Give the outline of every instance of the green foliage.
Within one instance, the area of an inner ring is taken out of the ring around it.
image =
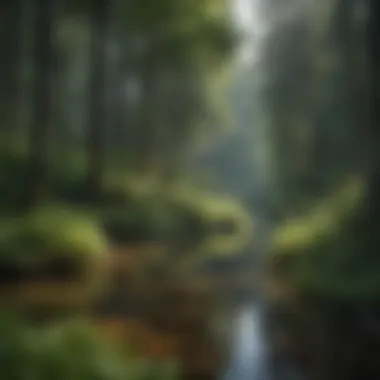
[[[41,152],[45,162],[36,162],[41,169],[41,177],[36,174],[32,199],[38,205],[33,212],[27,213],[25,207],[27,187],[30,183],[30,156],[4,147],[0,153],[0,205],[9,207],[11,214],[20,206],[22,214],[18,217],[0,219],[0,268],[16,267],[31,272],[45,269],[45,263],[62,258],[87,267],[108,249],[104,231],[114,240],[130,242],[134,240],[199,244],[212,229],[209,218],[202,210],[205,206],[162,199],[138,198],[146,189],[119,191],[108,184],[106,179],[109,170],[115,170],[112,154],[116,145],[122,150],[139,145],[139,135],[134,129],[141,106],[146,115],[153,115],[143,133],[150,135],[142,143],[141,155],[146,156],[150,147],[146,140],[167,139],[174,152],[157,152],[158,162],[165,161],[158,169],[158,176],[169,171],[165,166],[168,156],[171,165],[181,161],[187,153],[190,141],[199,140],[201,122],[219,125],[209,102],[206,82],[213,82],[215,73],[232,47],[233,37],[228,23],[223,0],[168,0],[110,1],[105,5],[104,22],[107,31],[101,36],[101,15],[97,24],[94,17],[101,4],[85,0],[75,1],[69,0],[57,8],[47,33],[31,33],[42,4],[29,13],[24,1],[17,22],[22,47],[17,56],[15,64],[21,71],[17,86],[25,96],[15,100],[15,114],[25,114],[14,127],[30,148],[29,154]],[[66,323],[48,327],[29,326],[25,323],[15,326],[11,317],[5,324],[0,319],[0,327],[5,338],[0,344],[1,377],[5,380],[33,380],[55,379],[59,380],[174,379],[176,375],[173,366],[161,367],[160,363],[143,363],[141,367],[115,353],[86,326]],[[98,136],[104,139],[93,152],[107,172],[98,175],[105,191],[95,199],[90,199],[92,189],[86,188],[86,161],[91,152],[91,139],[88,135],[95,114],[99,116]],[[58,102],[49,102],[49,96],[30,96],[36,89],[50,88],[51,79],[46,70],[37,75],[34,69],[36,58],[51,55],[57,56],[60,64],[56,67]],[[142,97],[135,104],[125,97],[120,85],[132,78],[140,83]],[[95,41],[105,36],[102,56],[86,59],[89,39]],[[87,109],[87,97],[100,99],[112,97],[103,110]],[[171,80],[176,85],[165,97],[163,89]],[[108,51],[114,44],[121,53],[121,60]],[[41,205],[41,201],[67,202],[61,205]],[[79,210],[81,206],[91,206],[92,216]],[[127,109],[123,116],[114,105],[119,103]],[[54,44],[42,44],[37,55],[33,48],[49,40]],[[98,66],[99,75],[86,75]],[[124,176],[127,166],[124,160],[120,166]],[[88,84],[96,90],[86,93]],[[160,108],[160,115],[154,115],[155,108]],[[128,161],[135,161],[127,151]],[[45,124],[42,115],[50,116]],[[96,214],[105,224],[99,225]],[[105,77],[105,84],[101,85],[100,77]],[[176,173],[181,165],[173,165]],[[111,122],[101,123],[103,117]],[[46,113],[40,112],[46,104]],[[83,121],[80,113],[87,114]],[[176,249],[180,254],[186,250]],[[86,132],[82,127],[88,124]]]
[[[294,263],[293,272],[296,280],[300,286],[307,291],[328,297],[342,299],[349,301],[376,301],[380,294],[380,271],[380,262],[377,250],[380,239],[372,223],[364,218],[362,211],[358,211],[346,219],[335,232],[316,241],[310,247],[306,255],[301,255]]]
[[[182,238],[186,239],[185,233],[191,234],[193,238],[202,223],[199,217],[184,207],[180,204],[174,204],[161,199],[157,200],[155,199],[151,200],[144,198],[139,201],[135,201],[127,206],[110,210],[105,213],[104,222],[105,229],[112,240],[122,243],[135,242],[143,242],[156,241],[171,242]]]
[[[144,242],[149,241],[155,238],[154,229],[155,225],[153,223],[154,221],[150,212],[144,207],[138,207],[138,205],[132,205],[129,207],[120,209],[120,208],[111,210],[106,213],[104,223],[105,230],[110,238],[112,240],[119,243],[140,242]]]
[[[128,20],[128,29],[131,34],[139,35],[147,38],[148,46],[154,48],[146,50],[148,54],[159,54],[160,59],[172,65],[185,65],[196,59],[204,59],[208,60],[216,56],[223,55],[232,48],[232,38],[231,31],[227,23],[226,15],[222,3],[217,1],[205,1],[199,4],[189,0],[179,2],[174,0],[155,1],[151,0],[144,0],[137,2],[124,2],[124,12]]]
[[[71,379],[75,380],[86,379],[122,380],[127,378],[127,370],[126,363],[120,354],[98,335],[95,330],[85,323],[76,321],[66,321],[50,328],[45,333],[45,345],[41,360],[41,367],[43,375],[46,379],[51,378]]]
[[[275,258],[279,258],[295,283],[304,291],[329,297],[354,301],[375,300],[380,294],[380,278],[379,274],[380,262],[376,248],[380,242],[380,238],[376,230],[377,221],[365,219],[364,196],[362,183],[355,181],[349,183],[345,186],[332,197],[318,206],[305,218],[288,224],[277,232],[273,253]]]
[[[2,312],[0,316],[0,329],[2,338],[0,344],[0,363],[2,378],[9,379],[22,380],[32,378],[38,378],[37,364],[39,353],[39,340],[32,330],[28,330],[25,320],[18,315],[8,314]]]
[[[363,183],[359,180],[354,178],[346,183],[331,196],[320,202],[306,215],[302,217],[287,220],[275,231],[273,253],[276,255],[291,253],[296,254],[302,252],[307,252],[309,246],[311,246],[317,241],[322,240],[332,235],[336,234],[337,230],[342,227],[342,221],[349,217],[354,210],[360,207],[362,201],[364,188]]]
[[[90,217],[84,214],[70,210],[66,207],[49,205],[42,206],[37,210],[22,218],[14,218],[10,220],[3,220],[1,224],[0,235],[0,246],[1,260],[4,262],[10,262],[28,265],[36,265],[50,259],[64,257],[80,262],[85,262],[101,255],[106,251],[106,241],[96,222]]]
[[[2,379],[7,380],[27,380],[31,379],[46,380],[56,379],[61,380],[165,380],[173,380],[178,378],[170,368],[163,364],[140,363],[131,356],[127,357],[121,353],[120,349],[101,337],[87,321],[74,319],[47,326],[33,326],[17,315],[9,315],[2,313],[0,317],[0,329],[2,338],[0,344],[0,363]],[[147,373],[148,368],[152,369],[151,373]]]
[[[28,184],[28,180],[30,165],[30,161],[24,150],[14,146],[6,147],[3,142],[0,147],[0,204],[3,210],[11,213],[17,211],[23,211],[24,206],[25,188]],[[83,180],[85,171],[84,172],[83,158],[78,155],[71,154],[63,161],[54,158],[49,164],[48,185],[46,189],[46,196],[53,199],[73,202],[84,201],[87,195]]]
[[[199,252],[206,255],[223,254],[234,254],[242,249],[251,238],[252,228],[252,222],[250,217],[246,212],[241,204],[232,198],[195,190],[190,188],[178,189],[178,200],[187,206],[187,208],[197,213],[204,226],[204,238]],[[228,225],[228,231],[219,232],[219,225]]]
[[[218,254],[230,254],[238,251],[248,242],[251,232],[251,220],[239,203],[231,199],[218,196],[184,186],[176,188],[163,195],[157,195],[147,196],[136,199],[121,207],[108,209],[104,214],[104,226],[111,240],[119,243],[142,242],[154,242],[177,243],[184,247],[192,247],[199,251],[199,256]]]

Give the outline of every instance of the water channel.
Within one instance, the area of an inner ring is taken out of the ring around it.
[[[270,197],[273,178],[270,143],[270,127],[268,113],[263,95],[265,88],[266,74],[265,65],[261,59],[268,36],[275,32],[280,22],[292,22],[292,17],[299,17],[301,9],[296,9],[290,5],[287,9],[274,12],[269,18],[266,14],[266,0],[230,0],[232,12],[235,17],[235,22],[241,37],[236,53],[236,75],[231,98],[235,116],[236,130],[219,150],[213,170],[219,171],[219,177],[229,179],[219,185],[233,195],[243,199],[249,196],[265,201]],[[235,306],[231,307],[226,319],[228,334],[227,344],[228,348],[227,360],[219,380],[298,380],[299,376],[287,363],[281,364],[276,368],[271,360],[268,340],[266,332],[266,305],[264,293],[245,297],[240,301],[235,300]],[[262,222],[258,222],[255,241],[247,254],[252,255],[257,276],[266,276],[262,258],[270,238],[270,227]],[[247,154],[254,155],[253,159],[248,159]],[[260,242],[256,237],[260,235]],[[294,3],[285,1],[286,4]]]

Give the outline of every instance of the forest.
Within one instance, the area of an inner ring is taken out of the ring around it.
[[[248,297],[265,312],[265,335],[271,376],[262,374],[232,375],[227,380],[296,379],[284,372],[291,367],[304,380],[375,380],[380,378],[380,261],[376,254],[379,244],[380,124],[380,2],[373,0],[112,0],[2,0],[0,7],[1,88],[0,93],[0,372],[3,380],[208,380],[221,378],[227,362],[234,366],[231,317],[239,308],[235,304]]]

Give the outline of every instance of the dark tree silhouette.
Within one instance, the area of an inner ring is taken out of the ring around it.
[[[380,138],[380,71],[380,4],[377,0],[369,0],[368,18],[368,31],[367,35],[368,39],[369,57],[368,63],[369,91],[369,127],[366,136],[367,143],[369,147],[369,187],[367,203],[369,211],[370,222],[373,218],[378,219],[380,208],[380,152],[379,150]]]
[[[47,167],[49,135],[52,111],[52,77],[54,64],[53,59],[52,27],[54,20],[55,1],[49,0],[36,0],[35,5],[36,13],[34,37],[34,48],[35,70],[33,89],[34,96],[30,129],[29,134],[29,157],[30,161],[29,180],[27,199],[28,204],[32,206],[36,204],[42,198],[47,178]]]
[[[19,60],[19,46],[21,11],[22,2],[19,0],[9,0],[4,2],[2,7],[4,28],[1,38],[1,51],[2,56],[1,65],[2,82],[1,95],[2,106],[1,107],[2,132],[6,133],[9,137],[13,135],[13,131],[15,127],[16,117],[16,111],[18,98]]]
[[[91,65],[90,72],[90,82],[89,91],[87,143],[88,158],[87,185],[91,195],[97,196],[101,193],[105,162],[105,130],[107,122],[107,110],[105,98],[106,88],[106,72],[107,60],[106,55],[109,18],[110,2],[105,0],[94,0],[91,4],[91,35],[90,58]]]

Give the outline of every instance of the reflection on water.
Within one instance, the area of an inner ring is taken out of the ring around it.
[[[232,329],[231,350],[228,364],[226,370],[222,373],[221,380],[303,380],[304,378],[296,367],[291,363],[286,360],[274,363],[270,356],[270,351],[269,340],[266,334],[264,308],[260,302],[251,301],[250,303],[242,303],[236,308],[232,318]]]
[[[261,306],[253,304],[245,304],[236,309],[235,315],[233,317],[233,334],[231,359],[229,367],[223,377],[223,380],[267,380],[271,379],[270,375],[268,371],[267,352],[265,341]]]

